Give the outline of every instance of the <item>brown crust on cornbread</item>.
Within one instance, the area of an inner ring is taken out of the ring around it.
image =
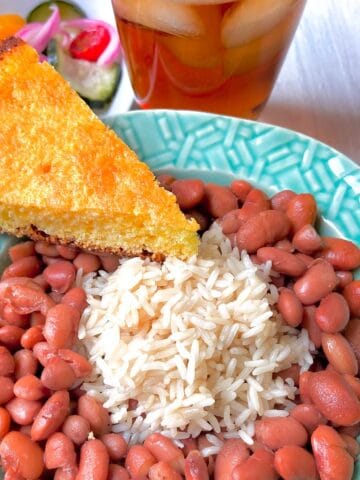
[[[65,239],[57,237],[58,236],[49,235],[39,229],[34,225],[30,225],[27,227],[15,229],[16,231],[9,232],[0,227],[0,233],[5,233],[13,235],[19,238],[24,237],[28,237],[35,241],[43,241],[49,244],[57,244],[81,249],[99,255],[115,255],[122,258],[136,257],[147,258],[157,262],[163,262],[165,258],[164,254],[148,252],[148,251],[144,249],[140,251],[132,252],[121,248],[115,249],[108,248],[100,249],[97,247],[90,244],[80,242],[73,239]]]

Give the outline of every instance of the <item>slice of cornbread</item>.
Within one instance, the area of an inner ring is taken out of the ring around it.
[[[178,207],[174,196],[159,186],[149,168],[137,158],[136,154],[102,123],[61,76],[46,62],[40,63],[37,52],[17,38],[10,38],[0,43],[0,230],[19,236],[26,235],[32,238],[73,245],[92,250],[130,256],[151,255],[155,259],[170,255],[186,258],[197,252],[198,242],[196,221],[188,221]]]

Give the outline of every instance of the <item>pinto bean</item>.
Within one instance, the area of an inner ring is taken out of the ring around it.
[[[10,415],[13,421],[19,425],[30,425],[40,410],[41,408],[41,402],[32,400],[27,400],[20,398],[14,398],[6,404],[6,408]]]
[[[306,265],[297,257],[291,253],[285,251],[274,247],[262,247],[257,250],[257,255],[261,262],[265,262],[269,260],[272,262],[272,269],[282,274],[293,277],[297,277],[302,275],[306,269]]]
[[[197,440],[192,437],[189,437],[189,438],[182,440],[182,442],[184,446],[182,449],[184,456],[186,456],[193,450],[198,450],[198,445]]]
[[[315,319],[316,311],[316,306],[311,305],[304,307],[304,311],[302,323],[302,327],[308,331],[310,340],[313,342],[316,348],[320,347],[322,342],[321,331]]]
[[[78,472],[78,467],[74,465],[68,467],[64,467],[56,469],[54,476],[54,480],[76,480]]]
[[[13,356],[11,354],[7,348],[3,346],[0,346],[0,375],[3,376],[7,376],[13,374],[15,369],[15,364]]]
[[[39,274],[41,270],[41,263],[39,259],[35,256],[27,256],[29,257],[24,257],[17,260],[8,266],[4,271],[1,278],[5,279],[13,277],[28,277],[32,278]]]
[[[22,336],[24,334],[25,330],[19,327],[12,325],[6,325],[0,328],[0,342],[7,348],[12,351],[19,348]]]
[[[197,449],[194,449],[190,451],[185,460],[185,468],[184,466],[185,473],[185,480],[209,480],[209,474],[207,466],[205,460]]]
[[[46,266],[52,265],[60,261],[61,259],[61,257],[60,256],[54,257],[43,255],[42,256],[42,261]]]
[[[312,480],[317,480],[318,478],[315,461],[313,455],[305,449],[295,445],[287,445],[276,451],[274,463],[277,473],[285,480],[297,480],[301,479]]]
[[[45,403],[36,417],[31,429],[31,438],[35,441],[45,440],[52,434],[60,428],[69,413],[70,401],[69,393],[66,391],[57,391]]]
[[[274,244],[274,247],[279,248],[277,249],[283,250],[290,253],[294,253],[294,249],[295,250],[291,242],[286,238],[281,240],[280,240]]]
[[[171,189],[172,193],[176,196],[177,201],[179,205],[182,210],[189,210],[198,206],[203,199],[205,195],[205,189],[204,184],[201,180],[195,179],[179,179],[174,181],[171,185]]]
[[[206,209],[212,217],[217,218],[224,216],[228,212],[237,208],[238,202],[236,197],[229,188],[214,184],[215,183],[206,183],[205,186],[205,195],[202,203]]]
[[[0,283],[0,297],[1,299],[5,299],[9,288],[16,286],[25,286],[29,288],[31,288],[38,291],[43,291],[41,287],[34,282],[34,280],[27,277],[13,277],[5,280],[1,280]]]
[[[170,439],[159,433],[153,433],[146,438],[144,445],[150,452],[158,461],[162,461],[167,463],[173,468],[181,474],[184,470],[184,457],[183,453]]]
[[[88,360],[83,356],[78,353],[68,349],[59,349],[58,354],[62,359],[70,365],[73,370],[75,374],[76,378],[81,379],[85,378],[90,374],[92,370],[92,366]]]
[[[161,174],[157,176],[157,179],[160,185],[164,188],[170,191],[171,191],[171,187],[172,183],[176,180],[176,178],[168,174]]]
[[[40,255],[45,255],[51,257],[56,257],[59,255],[56,246],[45,241],[36,241],[35,244],[35,251]]]
[[[314,405],[310,404],[300,404],[296,405],[290,413],[290,416],[294,418],[304,426],[310,435],[319,425],[328,423],[324,417]]]
[[[294,236],[292,240],[293,246],[300,252],[304,254],[310,255],[319,250],[322,246],[322,240],[321,238],[313,226],[309,224],[306,224],[297,231]]]
[[[87,305],[87,303],[86,294],[83,288],[79,287],[75,287],[71,289],[62,297],[61,303],[69,305],[79,310],[80,314],[82,314],[85,309]]]
[[[79,471],[76,480],[107,480],[109,465],[109,456],[105,445],[99,440],[89,440],[82,445],[80,453]]]
[[[16,326],[20,328],[27,328],[29,324],[29,315],[22,315],[18,313],[16,313],[10,304],[5,304],[2,310],[2,318],[5,324]]]
[[[214,480],[232,480],[232,474],[235,468],[246,460],[249,456],[249,451],[247,447],[244,442],[240,439],[229,439],[225,441],[218,454],[215,461]]]
[[[16,379],[18,379],[26,375],[35,375],[37,370],[38,364],[37,360],[31,350],[21,349],[14,354],[15,370],[14,374]]]
[[[320,425],[313,433],[311,439],[311,444],[317,468],[321,478],[326,479],[332,479],[351,480],[354,468],[354,463],[353,459],[346,449],[346,445],[344,441],[334,428],[324,425]]]
[[[27,241],[19,243],[18,243],[9,248],[8,253],[9,256],[12,262],[14,262],[22,258],[31,256],[35,255],[35,246],[33,241]]]
[[[297,194],[291,190],[286,189],[275,194],[271,199],[271,208],[275,210],[279,210],[285,212],[287,208],[290,201],[291,200],[297,196]]]
[[[43,274],[41,273],[32,279],[34,283],[38,285],[43,291],[47,291],[48,290],[50,286],[49,285],[45,279]]]
[[[44,457],[45,465],[47,469],[55,469],[65,467],[72,466],[76,464],[76,455],[74,445],[70,439],[67,436],[60,432],[56,432],[49,437],[46,443]]]
[[[33,348],[33,354],[38,361],[39,361],[41,365],[45,367],[50,359],[57,355],[58,350],[53,347],[52,347],[46,342],[38,342]]]
[[[41,477],[44,469],[43,452],[39,445],[31,440],[28,436],[20,432],[14,431],[10,431],[2,441],[0,447],[0,454],[2,459],[2,463],[5,470],[11,469],[22,478],[29,480],[36,480]]]
[[[227,235],[234,234],[235,234],[240,227],[242,223],[241,219],[242,213],[242,209],[236,209],[228,212],[222,217],[219,219],[219,223],[222,229],[223,233]]]
[[[323,351],[327,359],[334,369],[340,373],[345,374],[356,375],[358,371],[358,364],[354,353],[349,343],[343,335],[339,333],[322,333],[322,345]]]
[[[344,374],[343,377],[350,386],[358,398],[360,399],[360,380],[359,378],[349,374]]]
[[[64,348],[71,347],[75,341],[80,315],[77,309],[66,304],[58,304],[49,310],[43,330],[43,334],[49,345],[55,348]]]
[[[356,459],[360,452],[360,448],[359,444],[357,440],[351,436],[346,434],[340,434],[342,439],[345,443],[346,445],[346,449],[354,459]]]
[[[296,296],[293,291],[287,288],[281,288],[277,305],[279,311],[286,323],[296,328],[302,321],[303,317],[303,307],[300,301]]]
[[[293,254],[299,259],[308,267],[314,262],[314,258],[308,255],[296,252],[296,253]]]
[[[111,273],[115,271],[119,266],[119,257],[115,255],[99,255],[102,267],[106,272]]]
[[[236,235],[236,243],[240,251],[242,250],[246,250],[250,253],[255,253],[260,248],[268,244],[272,244],[286,237],[290,229],[290,223],[288,218],[283,212],[274,210],[267,210],[259,213],[252,217],[242,226],[241,226]]]
[[[43,335],[43,327],[41,326],[35,326],[37,327],[32,327],[30,328],[22,334],[20,342],[23,348],[31,350],[36,344],[45,340],[44,336]]]
[[[349,321],[349,322],[344,331],[344,335],[350,344],[356,357],[358,361],[359,366],[360,364],[360,318],[354,318]]]
[[[0,441],[2,440],[9,431],[10,429],[11,419],[10,414],[6,408],[0,407]]]
[[[109,432],[110,426],[110,419],[108,411],[103,407],[101,403],[91,396],[86,394],[79,398],[78,403],[78,414],[86,419],[90,424],[91,429],[94,433],[94,435],[99,436],[103,435]]]
[[[56,245],[56,251],[57,249],[59,255],[64,258],[68,260],[73,260],[76,256],[78,252],[78,249],[74,247],[65,245]]]
[[[327,262],[321,259],[318,259],[313,262],[305,273],[294,283],[294,291],[297,296],[304,305],[310,305],[319,301],[333,290],[337,284],[335,273],[333,267]]]
[[[267,447],[275,450],[286,445],[295,445],[302,446],[306,444],[308,437],[307,432],[301,423],[299,423],[295,418],[288,416],[290,417],[271,417],[267,418],[265,417],[255,422],[255,434],[257,440]]]
[[[22,285],[12,285],[7,288],[5,294],[6,299],[10,304],[14,311],[14,312],[22,315],[31,313],[39,310],[43,315],[47,315],[50,308],[54,306],[53,300],[41,290],[39,290],[39,286],[33,281],[31,286]]]
[[[267,196],[261,190],[255,189],[251,189],[246,198],[242,208],[238,208],[230,211],[223,216],[220,220],[220,223],[224,234],[236,233],[243,224],[252,217],[258,213],[270,209],[270,202]]]
[[[73,263],[77,270],[82,269],[84,274],[97,271],[101,266],[101,263],[99,257],[90,253],[80,252],[76,257],[73,262]]]
[[[63,433],[69,437],[75,445],[80,445],[84,443],[88,437],[91,430],[90,423],[85,418],[78,415],[70,415],[65,421],[62,428]]]
[[[14,394],[19,398],[32,401],[40,400],[45,396],[47,392],[44,386],[39,378],[34,375],[26,375],[17,380],[13,388]]]
[[[115,433],[109,433],[104,435],[100,438],[106,447],[109,453],[110,461],[117,462],[122,458],[126,456],[127,448],[127,444],[125,440],[121,434]]]
[[[183,477],[166,462],[160,461],[150,467],[148,475],[149,480],[182,480]]]
[[[351,426],[343,427],[338,428],[338,432],[342,434],[343,433],[344,433],[351,436],[355,438],[360,434],[360,423],[358,423],[356,424]]]
[[[286,209],[286,213],[292,225],[292,230],[294,234],[306,225],[313,225],[316,219],[317,213],[317,205],[315,199],[311,194],[307,193],[303,193],[297,195],[291,199],[288,204]]]
[[[193,218],[198,223],[199,227],[199,231],[202,232],[208,229],[210,222],[210,220],[208,216],[203,212],[199,210],[193,209],[190,210],[186,212],[186,218],[190,219]]]
[[[48,361],[41,375],[41,381],[45,387],[51,390],[57,391],[58,390],[65,390],[70,389],[75,382],[76,378],[73,370],[69,364],[62,359],[58,357],[54,357]]]
[[[109,471],[107,480],[130,480],[129,474],[127,472],[125,468],[119,465],[115,464],[110,464],[109,467]]]
[[[277,480],[277,476],[274,465],[274,455],[270,452],[262,447],[260,447],[247,459],[239,465],[234,468],[232,475],[232,480],[253,480],[257,479],[266,480]]]
[[[360,317],[360,280],[354,280],[348,284],[343,290],[343,294],[349,306],[350,311],[352,315],[356,317]]]
[[[252,188],[248,193],[245,199],[242,210],[253,214],[258,213],[262,211],[269,210],[271,207],[270,201],[266,194],[260,189]],[[248,218],[248,217],[243,220]]]
[[[69,261],[64,260],[60,260],[54,264],[48,266],[43,272],[44,277],[54,291],[62,294],[68,291],[73,284],[75,280],[76,272],[74,265]]]
[[[6,403],[14,397],[14,383],[12,379],[6,376],[0,376],[0,405],[2,405]]]
[[[148,475],[150,469],[156,462],[155,458],[148,449],[141,445],[134,445],[130,447],[125,460],[125,466],[131,477],[140,477]]]
[[[324,417],[330,421],[341,426],[350,426],[360,421],[360,402],[351,388],[343,377],[338,373],[326,370],[318,372],[312,373],[309,379],[309,391],[310,399]]]
[[[45,323],[46,317],[39,312],[33,312],[30,316],[30,327],[43,326]]]
[[[337,278],[338,284],[338,288],[342,289],[346,287],[347,285],[353,281],[353,276],[352,272],[348,271],[338,271],[338,269],[335,273]]]
[[[332,237],[323,237],[324,246],[318,255],[322,258],[326,259],[329,263],[333,265],[334,269],[347,271],[348,270],[354,270],[360,266],[360,249],[352,242],[348,240]]]
[[[240,200],[243,204],[248,194],[252,189],[252,185],[248,182],[244,180],[234,180],[230,185],[230,189],[235,196]]]
[[[342,295],[336,292],[332,292],[322,299],[319,306],[316,310],[315,319],[321,330],[327,333],[335,333],[344,329],[348,322],[350,317],[350,313],[348,305],[346,301]]]

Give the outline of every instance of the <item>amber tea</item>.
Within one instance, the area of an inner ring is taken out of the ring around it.
[[[306,0],[239,0],[235,1],[213,0],[112,0],[133,88],[139,105],[144,108],[166,108],[200,110],[249,118],[256,118],[269,97],[277,75],[299,21]]]

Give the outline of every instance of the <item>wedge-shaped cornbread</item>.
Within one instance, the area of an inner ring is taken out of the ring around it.
[[[154,259],[170,255],[186,258],[197,252],[198,242],[196,221],[187,220],[178,207],[174,196],[159,186],[149,168],[137,158],[136,154],[102,123],[61,76],[46,62],[40,63],[36,51],[18,39],[10,38],[0,44],[0,229],[11,234],[77,246],[96,251],[132,256],[151,254]]]

